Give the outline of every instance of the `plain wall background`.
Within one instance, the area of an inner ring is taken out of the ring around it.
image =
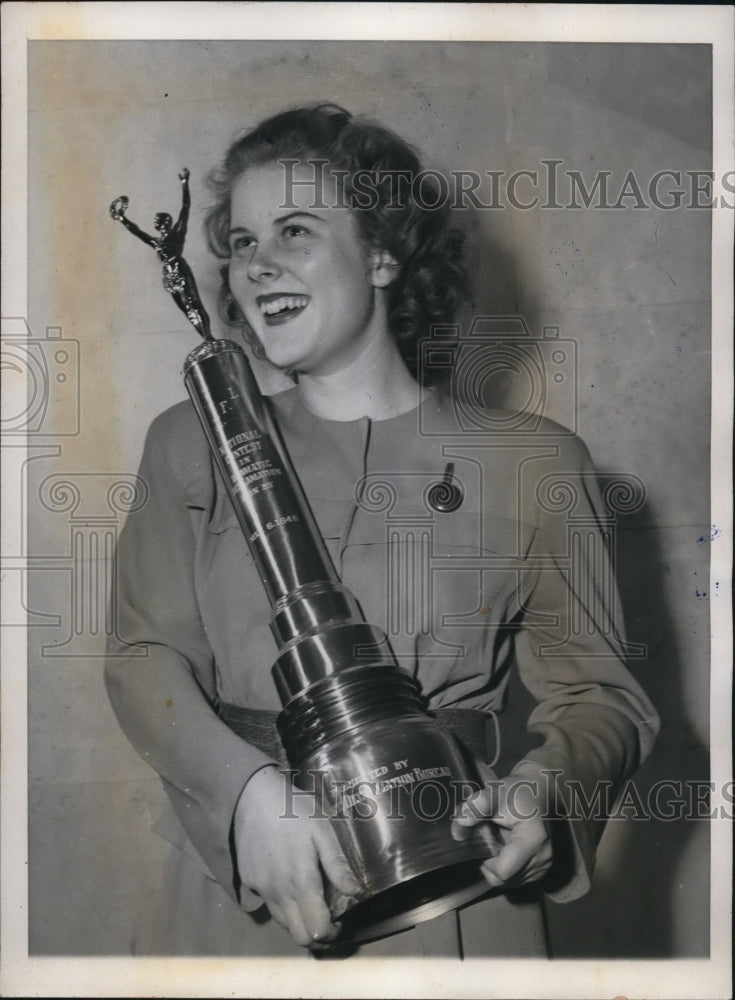
[[[119,531],[125,503],[109,486],[135,473],[147,425],[156,414],[185,395],[179,373],[196,336],[161,287],[156,256],[109,219],[108,204],[119,193],[131,196],[129,217],[148,230],[156,211],[178,212],[180,167],[191,168],[193,204],[186,254],[214,320],[217,276],[199,228],[208,197],[202,182],[236,131],[290,104],[329,99],[384,122],[421,148],[426,164],[441,170],[541,170],[541,160],[559,159],[591,181],[595,170],[610,170],[615,194],[631,169],[645,186],[657,170],[710,170],[711,66],[708,46],[503,43],[118,42],[32,42],[29,46],[30,326],[37,339],[51,326],[79,343],[79,433],[59,437],[75,407],[68,381],[57,382],[58,351],[45,344],[53,391],[29,450],[28,491],[31,542],[29,674],[30,788],[30,949],[41,954],[127,954],[134,950],[133,909],[155,891],[160,847],[146,827],[160,794],[157,777],[137,758],[117,727],[102,686],[104,547],[97,553],[94,543]],[[647,504],[618,522],[618,570],[630,640],[647,645],[648,655],[631,666],[661,713],[663,728],[657,749],[636,780],[642,796],[656,779],[707,779],[709,653],[709,501],[710,309],[710,214],[705,210],[528,210],[506,209],[461,213],[476,277],[475,313],[522,313],[536,337],[547,324],[578,343],[578,427],[601,471],[637,474],[647,486]],[[578,903],[549,908],[552,939],[558,956],[702,956],[708,953],[709,867],[706,822],[615,822],[605,831],[593,891]],[[564,421],[569,400],[551,395],[548,416]]]

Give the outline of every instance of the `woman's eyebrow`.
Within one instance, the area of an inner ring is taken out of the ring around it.
[[[295,218],[307,218],[322,223],[325,221],[321,216],[315,215],[307,211],[297,210],[275,219],[273,223],[277,225],[286,223]]]
[[[299,210],[299,211],[290,212],[283,216],[278,217],[273,220],[273,225],[283,225],[296,218],[306,218],[322,224],[326,221],[321,217],[306,211]],[[251,230],[246,226],[235,226],[228,230],[228,238],[236,234],[247,234],[252,235]]]

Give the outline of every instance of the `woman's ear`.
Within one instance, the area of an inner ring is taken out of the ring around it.
[[[396,259],[386,250],[372,250],[369,254],[370,267],[369,270],[369,280],[372,285],[377,288],[386,288],[398,275],[400,270],[400,266]]]

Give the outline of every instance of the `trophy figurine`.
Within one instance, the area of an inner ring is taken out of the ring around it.
[[[182,255],[186,236],[191,200],[189,186],[190,171],[185,168],[178,174],[182,188],[182,206],[176,224],[168,213],[157,213],[154,219],[154,227],[159,234],[156,238],[146,232],[125,216],[130,202],[126,195],[115,199],[110,206],[110,214],[113,219],[120,222],[133,234],[156,251],[163,268],[163,286],[203,339],[212,341],[209,318],[201,302],[193,273]]]
[[[163,285],[204,340],[186,358],[183,378],[263,584],[271,608],[270,627],[280,653],[271,671],[282,706],[276,724],[297,784],[316,795],[361,886],[361,892],[352,900],[325,888],[333,919],[341,921],[343,940],[362,941],[392,933],[458,907],[489,891],[479,866],[497,849],[487,825],[480,825],[459,842],[451,836],[452,809],[429,821],[414,808],[424,775],[431,775],[433,787],[456,804],[480,784],[472,762],[451,734],[428,713],[418,682],[397,663],[385,633],[365,620],[355,597],[341,582],[242,347],[231,340],[213,339],[192,273],[182,256],[190,201],[187,170],[182,170],[183,205],[175,225],[169,215],[156,215],[157,238],[147,234],[125,217],[128,199],[121,196],[111,204],[110,215],[156,251],[163,265]],[[400,783],[384,777],[395,760],[405,761],[407,778]],[[244,738],[248,736],[224,715],[223,719]]]

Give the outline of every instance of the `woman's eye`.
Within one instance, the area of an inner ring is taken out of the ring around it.
[[[290,224],[283,229],[283,234],[286,239],[292,239],[301,236],[308,235],[308,231],[304,226],[296,224]]]
[[[238,254],[250,249],[255,245],[255,241],[252,236],[245,235],[232,238],[230,242],[230,249],[232,254]]]

